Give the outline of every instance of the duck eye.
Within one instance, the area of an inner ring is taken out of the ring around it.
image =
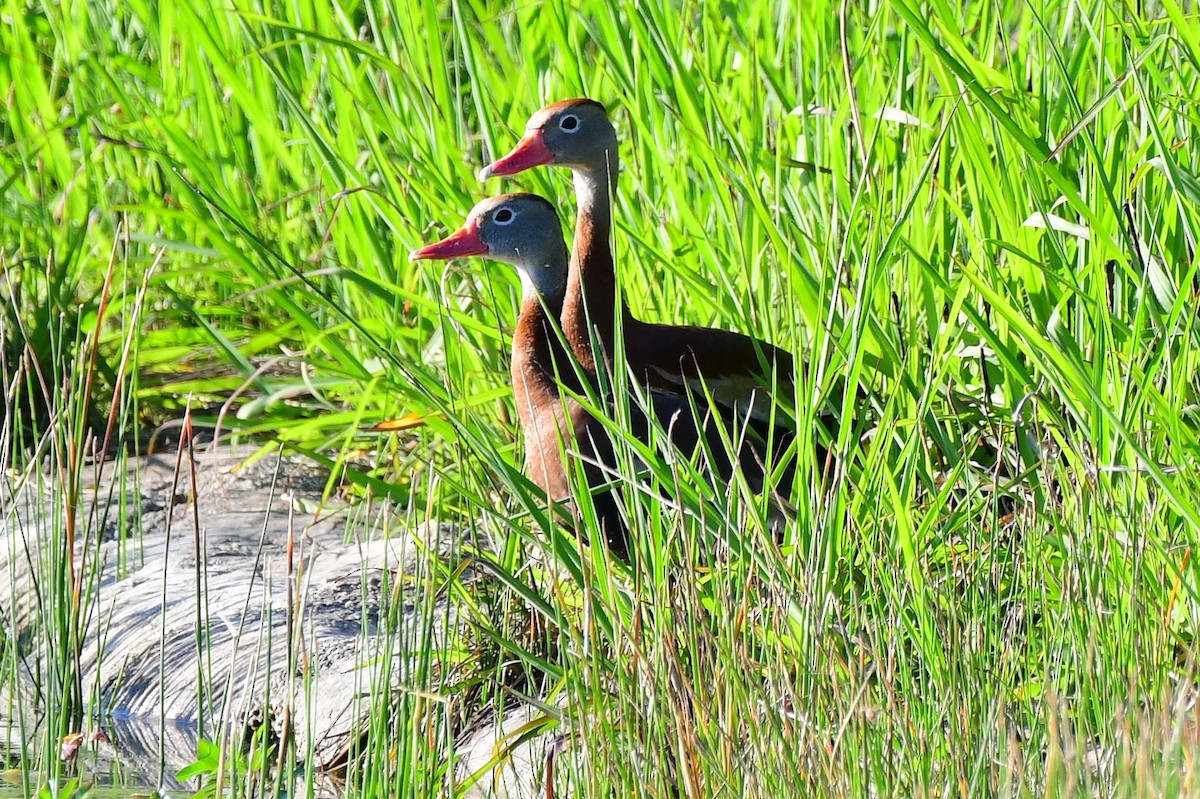
[[[495,212],[493,219],[497,224],[504,225],[511,224],[514,218],[514,213],[508,208],[501,208]]]
[[[559,124],[561,129],[564,131],[573,133],[579,128],[579,120],[577,116],[571,115],[567,115],[562,118]]]

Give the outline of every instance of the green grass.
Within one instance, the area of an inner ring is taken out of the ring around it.
[[[33,450],[75,475],[112,414],[115,440],[135,441],[190,403],[225,432],[262,436],[337,463],[368,449],[379,467],[338,470],[360,493],[391,498],[415,521],[427,515],[477,528],[501,540],[488,590],[441,575],[473,622],[479,668],[452,686],[435,667],[409,674],[415,691],[468,697],[481,714],[500,706],[515,669],[552,709],[546,720],[570,740],[557,774],[589,795],[901,795],[1194,795],[1194,748],[1184,737],[1194,685],[1198,586],[1197,258],[1200,20],[1177,3],[941,3],[838,4],[537,2],[494,11],[492,3],[130,3],[0,5],[0,332],[7,414],[0,459],[19,469]],[[847,466],[822,483],[814,463],[802,466],[797,519],[781,552],[768,544],[754,496],[699,484],[668,458],[660,475],[708,525],[629,492],[643,555],[635,572],[576,551],[571,533],[551,527],[521,477],[506,355],[520,289],[510,270],[489,264],[408,264],[409,249],[447,233],[482,195],[520,187],[544,193],[574,218],[569,176],[545,170],[480,186],[474,170],[515,143],[527,117],[544,102],[579,94],[603,100],[615,114],[623,147],[615,246],[627,301],[646,319],[718,325],[760,335],[808,358],[802,402],[842,376],[876,398],[875,433],[858,446],[849,406],[838,445]],[[435,794],[450,781],[455,709],[412,696],[376,707],[377,724],[398,738],[369,743],[357,793]],[[1017,512],[998,511],[987,473],[966,461],[984,429],[1010,464]],[[78,608],[61,581],[42,612],[48,631],[77,629]],[[361,431],[405,412],[427,417],[425,427],[382,438]],[[54,706],[81,708],[66,657]],[[44,563],[47,576],[88,573],[62,558]],[[528,561],[532,541],[551,545],[551,561]],[[1087,229],[1055,230],[1055,217]]]

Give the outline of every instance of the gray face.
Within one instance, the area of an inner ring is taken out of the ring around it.
[[[540,129],[545,145],[555,155],[554,164],[571,168],[599,169],[606,168],[615,161],[617,149],[617,139],[615,130],[603,106],[592,102],[579,101],[568,104],[557,104],[546,109],[530,121],[529,130]]]
[[[550,203],[538,195],[519,193],[501,195],[481,201],[468,214],[468,224],[474,223],[479,240],[488,247],[487,257],[514,265],[520,274],[526,297],[536,293],[552,300],[561,296],[565,286],[568,263],[568,253],[558,215]]]

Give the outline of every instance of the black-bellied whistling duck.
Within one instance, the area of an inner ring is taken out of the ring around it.
[[[604,105],[588,98],[554,102],[533,115],[520,142],[505,156],[480,170],[479,179],[516,174],[541,164],[571,168],[579,206],[561,323],[572,352],[586,368],[595,369],[597,360],[610,368],[616,340],[616,276],[610,241],[612,225],[612,195],[619,167],[617,136]],[[635,375],[652,387],[676,391],[698,390],[702,380],[717,401],[761,417],[770,412],[768,397],[754,393],[776,386],[789,393],[795,373],[792,354],[742,333],[698,326],[654,324],[636,319],[623,304],[620,313],[626,360]],[[593,354],[593,340],[604,349],[600,360]]]
[[[584,457],[584,471],[591,488],[610,483],[617,464],[608,430],[577,401],[562,393],[560,381],[577,392],[580,388],[571,354],[564,350],[553,319],[560,314],[567,287],[568,255],[557,214],[548,201],[535,194],[517,193],[492,197],[476,204],[459,230],[441,241],[414,251],[409,259],[447,259],[478,254],[516,266],[522,280],[523,300],[514,336],[511,367],[517,410],[525,438],[525,469],[528,477],[554,500],[569,499],[568,467],[561,457],[564,449]],[[680,397],[653,391],[650,398],[653,413],[674,447],[690,458],[701,444],[701,435],[714,458],[711,465],[715,473],[727,478],[734,468],[714,428],[697,424],[689,404]],[[606,492],[594,496],[594,505],[608,545],[615,555],[628,558],[627,530],[615,497]],[[761,484],[763,474],[759,451],[754,444],[744,444],[735,460],[751,482]],[[636,406],[631,408],[632,436],[648,441],[650,422]]]

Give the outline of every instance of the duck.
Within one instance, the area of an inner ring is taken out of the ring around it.
[[[597,385],[595,374],[576,360],[558,329],[569,284],[569,253],[556,209],[547,199],[532,193],[507,193],[482,200],[471,209],[461,227],[446,238],[413,251],[409,260],[441,260],[478,255],[516,267],[522,284],[522,301],[513,336],[510,366],[517,413],[525,440],[524,473],[550,500],[570,506],[578,525],[579,514],[570,500],[570,457],[580,457],[604,543],[616,557],[629,561],[630,543],[625,517],[610,485],[620,468],[608,426],[575,398]],[[735,469],[741,469],[753,487],[760,490],[765,482],[766,449],[747,437],[731,459],[712,415],[702,413],[700,422],[686,397],[652,388],[642,403],[631,403],[628,435],[649,444],[654,427],[667,431],[671,447],[692,458],[703,448],[713,473],[727,480]],[[791,479],[786,473],[780,483]]]
[[[561,322],[570,349],[585,369],[612,368],[619,324],[627,364],[637,379],[653,389],[700,392],[706,389],[717,402],[760,419],[771,418],[770,396],[789,396],[795,379],[795,361],[792,353],[759,339],[734,331],[700,326],[660,324],[637,319],[624,304],[618,305],[617,276],[611,247],[612,203],[619,167],[618,140],[605,105],[590,98],[560,100],[541,109],[530,118],[523,136],[510,152],[479,170],[479,180],[512,175],[546,164],[572,170],[578,209]]]

